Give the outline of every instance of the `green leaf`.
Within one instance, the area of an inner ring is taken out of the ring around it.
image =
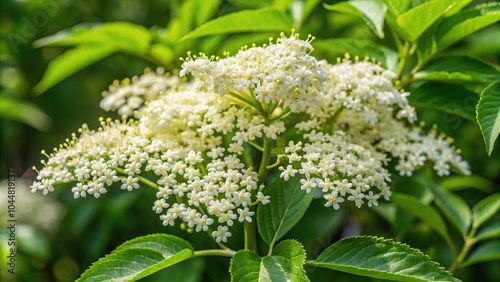
[[[292,263],[298,267],[302,268],[305,261],[306,255],[305,251],[302,245],[298,242],[294,240],[284,240],[277,244],[273,251],[273,255],[281,256],[289,259]]]
[[[121,245],[112,252],[92,265],[77,281],[134,281],[156,272],[164,268],[189,258],[193,256],[194,251],[191,245],[186,241],[173,235],[161,234],[153,234],[130,240]]]
[[[500,259],[500,240],[496,240],[498,241],[494,241],[483,244],[473,251],[471,253],[467,260],[460,266],[463,267],[474,264],[489,261]]]
[[[270,196],[271,202],[265,205],[259,204],[257,211],[257,220],[258,230],[262,238],[268,245],[272,247],[276,241],[283,237],[303,216],[314,196],[314,192],[307,193],[301,189],[300,176],[296,176],[286,181],[278,177],[264,189],[263,193]]]
[[[467,235],[467,233],[471,224],[471,212],[466,202],[461,198],[456,195],[445,190],[441,189],[431,182],[421,179],[422,183],[425,181],[424,186],[428,189],[434,194],[435,198],[435,202],[445,216],[459,232],[464,239]]]
[[[483,82],[490,83],[496,80],[500,79],[500,71],[488,63],[466,56],[460,56],[452,55],[450,56],[446,56],[440,57],[432,61],[424,68],[414,76],[414,80],[429,80],[449,82]]]
[[[484,240],[489,239],[500,237],[500,221],[497,221],[483,228],[474,238],[476,242]]]
[[[384,23],[385,15],[387,11],[387,7],[382,0],[353,0],[345,2],[340,2],[336,4],[330,5],[324,5],[325,9],[331,10],[338,11],[350,14],[356,16],[361,17],[366,24],[370,27],[379,38],[384,38]],[[349,5],[355,8],[353,11],[349,6]]]
[[[424,84],[413,90],[408,99],[413,106],[435,109],[460,116],[472,122],[475,122],[474,108],[471,104],[475,105],[478,99],[478,95],[475,93],[459,85],[447,84],[435,82],[430,82]]]
[[[449,10],[456,4],[456,0],[435,0],[424,3],[405,12],[397,17],[396,21],[401,30],[403,36],[409,41],[414,42],[435,22],[445,13]]]
[[[195,24],[195,26],[198,26],[204,23],[210,19],[217,13],[219,6],[220,5],[222,1],[220,0],[197,0],[198,4],[200,8],[196,9]]]
[[[226,15],[207,22],[189,33],[180,40],[192,39],[209,35],[220,34],[225,34],[243,32],[264,32],[273,31],[280,32],[290,30],[293,25],[290,19],[284,14],[272,8],[264,8],[256,10],[247,10]]]
[[[398,57],[397,52],[391,49],[367,40],[347,38],[338,38],[334,39],[319,39],[312,42],[316,52],[324,52],[334,56],[344,56],[344,54],[348,53],[352,56],[358,56],[363,60],[365,57],[374,58],[387,68],[395,70],[397,65]]]
[[[372,236],[357,236],[343,239],[335,243],[322,252],[316,260],[312,262],[308,262],[307,265],[327,268],[358,275],[397,281],[459,281],[437,263],[430,260],[430,258],[418,250],[411,248],[407,245],[385,239]]]
[[[243,250],[236,253],[231,260],[230,273],[231,271],[232,281],[244,282],[263,281],[309,281],[303,270],[288,259],[282,256],[268,256],[261,258],[253,251],[247,250]]]
[[[470,8],[471,9],[464,10],[457,14],[443,20],[439,26],[436,35],[440,35],[437,37],[437,51],[443,50],[454,43],[479,30],[500,20],[500,3],[496,2],[492,3],[487,3]]]
[[[87,44],[99,44],[113,46],[119,50],[124,50],[141,54],[145,53],[148,49],[150,44],[152,35],[149,30],[142,26],[125,22],[111,22],[111,23],[92,25],[83,25],[67,30],[62,31],[50,36],[38,40],[34,42],[35,47],[49,46],[67,46]]]
[[[51,61],[40,82],[35,86],[34,90],[37,94],[41,94],[66,78],[87,66],[88,66],[110,55],[116,51],[113,46],[99,45],[84,45],[68,50],[63,54]]]
[[[410,8],[410,1],[408,0],[384,0],[383,2],[385,3],[388,8],[389,12],[396,17],[405,12]]]
[[[303,12],[301,20],[301,24],[306,20],[313,11],[318,5],[321,1],[322,0],[307,0],[309,1],[305,1],[303,8]],[[299,2],[301,2],[300,0]]]
[[[448,242],[451,242],[448,233],[445,223],[441,216],[433,207],[426,205],[415,198],[410,196],[398,193],[393,193],[391,197],[391,201],[396,204],[399,208],[403,209],[409,212],[418,218],[429,224],[432,228]]]
[[[500,208],[500,193],[496,193],[487,197],[483,199],[474,206],[472,210],[473,212],[473,228],[477,229],[485,222],[498,212]]]
[[[486,148],[488,155],[492,155],[491,154],[493,150],[495,141],[500,133],[500,80],[491,84],[483,90],[480,98],[476,108],[477,113],[476,117],[483,136]]]
[[[463,8],[473,1],[474,0],[456,0],[454,4],[444,15],[446,17],[452,16],[453,15],[459,12]]]
[[[458,175],[454,176],[451,176],[444,178],[439,182],[439,186],[446,190],[453,191],[459,190],[467,188],[473,188],[487,193],[491,193],[494,189],[494,183],[490,180],[486,178],[482,177],[478,175],[469,175],[465,176]]]
[[[16,99],[12,99],[2,95],[0,98],[0,117],[15,120],[26,124],[41,131],[47,130],[51,126],[51,121],[50,117],[45,114],[40,108],[33,104],[20,100]]]

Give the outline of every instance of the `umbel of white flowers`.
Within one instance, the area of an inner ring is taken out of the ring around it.
[[[400,91],[393,85],[394,73],[372,62],[343,59],[334,64],[311,57],[313,37],[301,40],[296,33],[288,37],[282,34],[277,40],[261,47],[242,48],[235,56],[215,57],[187,55],[179,75],[193,74],[195,82],[182,82],[181,78],[165,76],[162,71],[147,72],[142,76],[123,83],[115,83],[105,95],[101,107],[137,118],[120,120],[100,119],[101,127],[94,132],[85,125],[51,153],[41,152],[47,157],[31,190],[49,193],[59,183],[74,183],[72,190],[75,198],[91,195],[98,198],[114,185],[128,192],[147,185],[155,189],[157,198],[152,207],[165,226],[183,223],[193,230],[210,232],[217,242],[226,242],[231,235],[229,229],[235,221],[252,222],[254,214],[252,206],[272,202],[263,192],[267,170],[278,168],[281,172],[279,176],[287,181],[296,176],[300,177],[301,188],[307,192],[321,190],[327,207],[339,209],[341,202],[352,201],[359,208],[366,202],[370,206],[377,206],[379,198],[390,199],[390,175],[387,169],[389,157],[397,158],[396,170],[402,175],[410,175],[427,161],[432,161],[437,175],[449,175],[451,166],[468,175],[469,168],[447,139],[433,130],[428,134],[412,124],[418,117],[406,98],[410,93]],[[269,146],[274,154],[267,158],[274,163],[256,164],[250,152],[265,152]]]

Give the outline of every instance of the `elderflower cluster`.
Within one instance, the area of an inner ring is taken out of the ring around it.
[[[119,115],[134,116],[136,120],[121,120],[101,119],[101,128],[92,131],[86,125],[52,153],[41,152],[48,158],[31,188],[44,194],[53,191],[56,184],[73,183],[72,191],[75,198],[91,195],[98,198],[114,186],[129,191],[145,186],[155,189],[156,198],[151,208],[165,225],[173,226],[180,223],[197,232],[208,231],[219,244],[232,235],[229,228],[237,222],[254,222],[255,205],[273,202],[264,189],[269,170],[279,169],[281,178],[288,182],[294,177],[307,193],[319,190],[326,201],[325,206],[339,209],[342,202],[353,202],[355,206],[377,206],[379,199],[389,200],[391,179],[387,167],[392,157],[398,160],[395,168],[402,176],[409,176],[429,160],[439,176],[448,175],[452,168],[469,175],[469,167],[452,145],[450,139],[438,134],[435,127],[428,133],[413,125],[417,118],[407,99],[408,93],[400,90],[393,83],[395,74],[370,61],[346,58],[333,65],[310,56],[313,37],[302,40],[294,32],[290,37],[283,36],[261,47],[242,48],[236,55],[223,58],[191,55],[184,60],[180,76],[194,75],[194,83],[164,75],[162,70],[147,72],[142,76],[111,86],[101,104],[104,109],[118,111]]]
[[[390,175],[384,167],[386,161],[384,156],[376,152],[348,142],[343,132],[338,131],[331,135],[313,131],[304,135],[305,143],[290,141],[284,151],[289,165],[280,167],[281,172],[280,177],[287,180],[297,174],[301,175],[301,189],[309,193],[314,188],[320,188],[326,201],[325,207],[331,206],[335,209],[339,209],[339,204],[346,200],[353,201],[358,208],[367,200],[369,206],[378,206],[377,198],[384,197],[387,201],[391,194],[389,185]]]
[[[115,80],[112,85],[109,86],[109,90],[102,93],[103,98],[100,104],[101,108],[107,111],[117,111],[119,115],[133,116],[134,112],[143,106],[147,102],[157,99],[158,96],[169,89],[174,89],[178,87],[182,80],[177,76],[172,76],[165,72],[164,68],[159,68],[154,72],[148,69],[145,70],[143,75],[139,76],[135,76],[130,79],[125,79],[121,81]]]
[[[188,55],[182,66],[181,76],[191,73],[195,78],[196,85],[202,90],[224,95],[232,91],[253,91],[256,100],[268,104],[281,102],[290,108],[292,112],[298,112],[317,104],[317,95],[321,91],[323,82],[328,78],[317,59],[309,54],[313,49],[310,43],[314,39],[310,36],[307,40],[300,40],[297,33],[285,38],[283,33],[274,45],[271,37],[269,45],[261,47],[242,48],[234,57],[228,57],[221,59],[215,56],[209,57],[202,53],[199,57]]]

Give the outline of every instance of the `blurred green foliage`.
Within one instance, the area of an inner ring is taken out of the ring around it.
[[[221,54],[225,50],[235,53],[242,44],[265,43],[269,36],[277,37],[278,31],[256,34],[241,32],[227,36],[218,35],[183,41],[178,40],[203,23],[198,18],[205,17],[204,21],[235,12],[270,6],[269,1],[260,0],[248,1],[239,0],[207,1],[208,8],[199,1],[164,0],[136,1],[129,0],[89,1],[28,0],[24,1],[5,0],[1,2],[0,17],[0,64],[0,88],[1,162],[0,179],[6,178],[8,168],[14,169],[18,176],[30,181],[36,176],[30,168],[40,160],[40,150],[56,147],[85,121],[94,129],[99,116],[110,116],[99,108],[100,94],[114,80],[139,74],[147,67],[153,68],[162,63],[170,72],[181,65],[177,58],[187,51]],[[175,228],[164,227],[151,210],[154,195],[143,189],[129,193],[112,192],[98,201],[91,199],[74,200],[71,193],[61,188],[49,196],[62,203],[66,208],[59,225],[51,230],[43,230],[35,226],[32,230],[44,242],[21,245],[18,255],[18,268],[17,281],[73,281],[93,262],[108,253],[121,243],[134,237],[154,233],[168,233],[186,238],[197,250],[215,245],[205,234],[188,234]],[[425,223],[417,220],[409,213],[390,203],[371,209],[359,209],[347,205],[344,210],[334,211],[313,203],[302,220],[284,237],[298,239],[304,246],[309,258],[314,258],[323,250],[342,237],[359,234],[369,234],[399,240],[421,250],[443,265],[448,266],[452,260],[445,241]],[[123,50],[78,71],[59,83],[45,87],[46,93],[37,96],[33,89],[40,81],[50,62],[68,49],[63,46],[34,48],[33,41],[79,25],[84,30],[89,23],[105,23],[109,22],[130,22],[158,32],[151,41],[172,46],[169,50],[157,49],[156,57],[138,56]],[[489,195],[500,191],[500,150],[497,145],[491,156],[486,153],[482,136],[477,123],[465,117],[429,108],[417,107],[419,119],[426,122],[429,129],[432,124],[439,124],[439,130],[454,138],[456,146],[462,149],[463,158],[470,162],[474,177],[438,179],[426,173],[425,169],[410,179],[395,176],[392,183],[394,191],[425,199],[430,193],[418,179],[435,182],[457,195],[470,207]],[[333,61],[354,45],[362,46],[377,44],[393,49],[397,48],[392,34],[386,30],[364,24],[367,19],[340,12],[341,8],[326,10],[322,4],[334,5],[340,1],[306,1],[305,7],[311,11],[306,18],[296,18],[291,3],[304,1],[275,1],[275,7],[287,12],[302,34],[315,34],[318,44],[315,55]],[[146,278],[142,281],[163,281],[177,277],[183,281],[229,281],[228,258],[214,258],[210,257],[187,261]],[[498,67],[500,60],[500,27],[498,23],[479,31],[451,46],[447,54],[460,55],[472,55]],[[474,264],[457,272],[455,276],[465,281],[495,281],[500,275],[500,260]],[[465,112],[474,112],[479,96],[475,95],[486,83],[470,83],[468,89],[474,94],[453,102],[452,107],[461,108]],[[306,269],[311,281],[331,281],[332,270],[310,268]],[[348,37],[354,44],[331,50],[328,40]],[[335,272],[336,281],[371,281],[371,279]],[[461,238],[458,232],[451,231],[451,240],[459,246]],[[243,248],[243,241],[232,240],[229,245],[236,250]],[[185,14],[193,14],[188,25],[180,21]],[[43,255],[44,243],[49,245],[50,253]],[[498,213],[487,224],[500,220]],[[385,31],[383,38],[377,37],[372,28],[380,35]],[[31,237],[20,234],[20,241]],[[419,86],[418,82],[410,86],[410,90]],[[487,1],[473,1],[472,6]],[[448,229],[452,231],[451,222],[446,222]],[[242,238],[241,234],[233,234],[233,238]],[[164,31],[168,26],[170,33],[165,36]],[[29,201],[27,196],[18,201]],[[2,272],[0,277],[10,279]]]

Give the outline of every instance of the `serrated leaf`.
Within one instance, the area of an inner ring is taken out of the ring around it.
[[[483,61],[466,56],[459,56],[454,55],[450,56],[446,56],[440,57],[432,61],[419,72],[414,75],[414,80],[430,80],[448,82],[483,82],[490,83],[496,80],[500,79],[500,71],[493,66]]]
[[[444,221],[441,216],[433,207],[426,205],[415,198],[410,196],[398,193],[393,193],[391,197],[391,201],[396,204],[399,208],[403,209],[409,212],[418,218],[419,218],[428,224],[440,235],[448,242],[451,241],[449,237],[447,229]]]
[[[476,117],[483,136],[486,148],[488,155],[492,153],[496,139],[500,133],[500,80],[491,84],[483,90],[480,98],[476,108]]]
[[[307,193],[301,189],[300,176],[296,176],[286,181],[278,177],[264,189],[263,194],[269,195],[272,200],[268,204],[264,205],[259,204],[257,211],[257,219],[258,231],[262,238],[268,245],[272,247],[276,241],[283,237],[303,216],[314,196],[314,192]]]
[[[77,281],[134,281],[156,272],[164,268],[189,258],[193,256],[194,251],[191,245],[186,241],[173,235],[161,234],[153,234],[130,240],[121,245],[112,252],[92,265]]]
[[[477,94],[459,85],[447,84],[435,82],[430,82],[424,84],[413,90],[408,99],[413,106],[436,109],[445,112],[457,115],[473,122],[475,122],[474,107],[469,105],[475,105],[479,98]]]
[[[253,251],[247,250],[243,250],[236,253],[231,260],[230,273],[231,271],[232,281],[244,282],[265,281],[309,281],[302,268],[297,266],[288,259],[281,256],[268,256],[261,258]]]
[[[461,266],[463,267],[474,264],[489,261],[500,259],[500,239],[495,241],[491,241],[481,245],[476,249],[472,251],[468,258]]]
[[[28,102],[16,99],[12,99],[2,95],[0,98],[0,117],[2,118],[15,120],[23,123],[28,125],[41,131],[47,130],[51,124],[51,118],[47,115],[37,106]]]
[[[433,183],[426,181],[423,186],[431,191],[434,195],[434,199],[436,204],[446,217],[459,232],[464,239],[467,235],[467,233],[471,224],[471,212],[466,202],[461,198],[454,194],[441,189]]]
[[[357,16],[361,17],[365,23],[370,27],[379,38],[384,38],[384,23],[385,15],[387,11],[387,7],[382,0],[353,0],[345,2],[340,2],[336,4],[330,5],[324,5],[325,9],[332,10],[348,13]],[[355,7],[356,11],[351,10],[350,6]]]
[[[313,41],[313,45],[316,51],[321,52],[325,52],[333,56],[344,56],[344,54],[348,53],[352,56],[359,56],[362,60],[366,57],[373,58],[380,62],[389,69],[396,69],[398,58],[397,52],[384,46],[372,42],[367,40],[347,38],[337,38],[335,39],[320,39]]]
[[[322,252],[315,261],[306,263],[309,265],[327,268],[358,275],[397,281],[459,281],[437,263],[430,260],[430,258],[418,250],[403,244],[389,240],[372,236],[357,236],[343,239],[335,243]]]
[[[464,10],[451,17],[444,19],[439,26],[436,34],[440,34],[437,38],[437,50],[443,50],[454,43],[475,32],[476,31],[494,23],[500,20],[500,3],[496,2],[491,3],[487,3]]]
[[[298,242],[294,240],[284,240],[276,245],[273,251],[273,255],[281,256],[286,258],[290,260],[294,264],[298,267],[302,268],[305,261],[306,255],[305,251],[302,245]]]
[[[489,239],[500,237],[500,221],[497,221],[483,228],[474,238],[476,242],[484,240]]]
[[[472,210],[473,212],[473,228],[477,228],[481,226],[485,222],[498,212],[500,209],[500,193],[496,193],[487,197],[483,199],[474,206]]]
[[[290,30],[293,26],[292,21],[284,14],[272,8],[264,8],[256,10],[247,10],[226,15],[207,22],[197,28],[186,35],[181,40],[191,39],[209,35],[220,34],[227,34],[241,32],[266,32],[273,31],[280,32]]]
[[[73,49],[67,50],[67,51],[50,62],[40,82],[35,86],[34,90],[37,94],[41,94],[58,83],[80,70],[110,55],[116,51],[113,46],[103,45],[83,45]]]
[[[403,13],[397,17],[396,21],[404,37],[409,41],[414,42],[435,22],[445,13],[455,5],[457,0],[436,0],[434,1],[430,1],[417,6]]]

